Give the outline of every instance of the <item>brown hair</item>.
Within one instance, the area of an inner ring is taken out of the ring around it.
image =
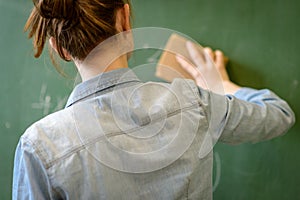
[[[38,58],[42,53],[46,42],[49,37],[54,37],[59,55],[64,61],[69,61],[64,53],[63,49],[67,50],[73,58],[76,58],[81,60],[85,58],[93,48],[95,48],[100,42],[117,33],[115,26],[116,14],[117,9],[122,8],[125,3],[130,3],[129,0],[33,0],[34,6],[30,16],[27,21],[24,30],[29,32],[29,38],[33,38],[33,45],[36,52],[34,56]],[[50,55],[54,63],[52,52],[50,50]]]

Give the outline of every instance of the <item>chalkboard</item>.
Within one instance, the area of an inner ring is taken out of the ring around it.
[[[280,96],[286,99],[299,117],[300,114],[300,91],[299,87],[300,75],[300,49],[300,23],[299,19],[300,2],[296,0],[267,0],[263,1],[253,0],[188,0],[184,1],[164,0],[153,0],[149,1],[133,0],[133,27],[143,27],[148,26],[169,28],[187,34],[204,46],[222,49],[230,59],[229,69],[232,79],[240,85],[258,88],[270,88]],[[63,108],[64,104],[76,81],[76,72],[71,64],[63,64],[67,77],[60,76],[52,66],[46,51],[40,59],[34,59],[31,41],[26,39],[27,34],[23,33],[23,27],[32,7],[32,1],[0,0],[0,60],[2,68],[0,90],[1,94],[0,103],[1,107],[0,120],[0,199],[11,199],[11,192],[13,161],[14,151],[19,138],[26,128],[35,121],[50,113]],[[300,199],[299,185],[300,175],[298,171],[300,167],[300,123],[298,122],[285,136],[256,144],[245,144],[237,146],[231,146],[223,144],[217,144],[214,151],[214,199]],[[160,57],[160,51],[152,49],[146,52],[142,51],[135,53],[131,61],[131,66],[147,63]],[[146,80],[159,80],[154,77],[155,65],[151,65],[148,70],[139,73]]]

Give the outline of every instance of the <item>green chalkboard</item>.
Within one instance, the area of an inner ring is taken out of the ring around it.
[[[299,86],[300,78],[300,58],[299,54],[300,38],[300,2],[296,0],[201,0],[187,0],[183,1],[171,0],[132,0],[134,27],[143,27],[148,26],[169,28],[187,34],[204,46],[209,46],[222,49],[230,59],[229,69],[232,79],[240,85],[258,88],[269,88],[288,101],[296,113],[300,117],[300,90]],[[23,33],[23,27],[32,7],[31,0],[24,1],[10,0],[0,0],[0,60],[2,72],[0,74],[1,109],[0,120],[0,199],[11,199],[11,193],[13,161],[14,152],[18,139],[27,127],[35,121],[50,113],[63,108],[69,94],[74,86],[76,73],[71,63],[63,66],[68,75],[65,79],[54,70],[46,52],[39,60],[34,59],[31,41],[26,39],[27,34]],[[215,148],[214,182],[214,199],[300,199],[299,181],[300,157],[300,125],[298,121],[287,135],[269,141],[256,144],[245,144],[237,146],[231,146],[223,144],[217,144]],[[150,58],[159,58],[158,50],[150,50],[146,52],[135,52],[130,65],[146,64]],[[154,64],[146,73],[145,79],[153,79],[154,70]]]

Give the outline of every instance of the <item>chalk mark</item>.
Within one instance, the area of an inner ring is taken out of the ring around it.
[[[55,106],[54,110],[52,111],[57,111],[62,109],[64,106],[67,100],[67,96],[63,97],[58,96],[55,102],[53,102],[53,100],[49,94],[47,94],[47,86],[46,84],[42,84],[42,85],[38,102],[30,104],[33,109],[38,109],[43,111],[43,115],[47,115],[50,114],[51,110],[50,112],[51,107]]]
[[[148,64],[149,63],[153,63],[158,62],[159,58],[161,54],[161,50],[157,50],[154,54],[147,59]]]

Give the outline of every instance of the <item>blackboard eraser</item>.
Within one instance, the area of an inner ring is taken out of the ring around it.
[[[166,81],[171,82],[176,78],[180,78],[193,79],[193,78],[189,73],[185,71],[177,61],[176,59],[176,55],[178,55],[191,64],[194,65],[192,61],[191,60],[189,53],[186,46],[187,41],[189,41],[188,39],[184,37],[174,33],[169,38],[161,56],[157,64],[156,69],[156,76]],[[201,51],[202,47],[198,44],[194,43],[195,46]]]

